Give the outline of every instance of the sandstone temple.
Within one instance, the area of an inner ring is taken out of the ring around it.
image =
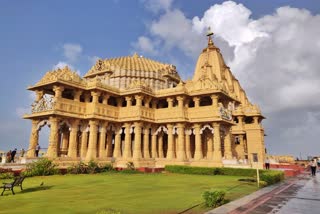
[[[261,122],[264,118],[258,106],[250,103],[243,88],[225,63],[220,51],[213,42],[211,37],[214,33],[208,33],[208,44],[200,54],[196,64],[192,80],[185,81],[181,79],[174,65],[163,63],[136,55],[106,59],[99,59],[93,67],[82,77],[67,67],[47,72],[40,81],[27,89],[36,92],[36,98],[32,106],[31,112],[23,117],[32,121],[32,128],[27,156],[30,160],[35,158],[35,149],[39,139],[39,133],[42,127],[46,126],[50,127],[50,134],[48,142],[46,156],[62,164],[70,164],[82,161],[86,162],[92,160],[102,163],[112,162],[114,166],[123,167],[129,162],[133,162],[136,167],[163,167],[168,164],[198,166],[258,167],[262,169],[265,156],[264,131]]]

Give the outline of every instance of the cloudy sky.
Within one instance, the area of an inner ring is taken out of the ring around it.
[[[27,148],[31,126],[31,121],[21,119],[23,113],[28,112],[34,95],[26,90],[26,87],[35,83],[49,70],[66,65],[70,66],[82,75],[86,73],[96,59],[123,56],[137,52],[141,55],[161,61],[175,64],[183,79],[192,78],[195,62],[201,50],[206,44],[205,33],[208,26],[213,30],[215,43],[221,50],[228,65],[240,82],[252,102],[258,104],[267,118],[264,122],[266,136],[265,141],[268,152],[272,154],[292,154],[296,156],[320,155],[320,73],[320,0],[277,0],[259,1],[253,0],[231,1],[165,0],[61,1],[23,1],[1,0],[0,5],[0,72],[1,76],[0,93],[1,102],[0,111],[0,149]],[[40,135],[42,147],[47,147],[47,129]]]

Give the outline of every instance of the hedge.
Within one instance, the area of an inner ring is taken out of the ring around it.
[[[184,174],[210,175],[222,175],[237,176],[241,176],[256,177],[256,169],[231,168],[225,168],[203,167],[192,167],[188,166],[170,165],[166,165],[164,169],[168,172]],[[265,181],[268,185],[276,183],[284,179],[284,174],[282,171],[268,170],[259,170],[260,174],[260,180]]]

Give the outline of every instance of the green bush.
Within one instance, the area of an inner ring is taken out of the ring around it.
[[[69,167],[68,166],[67,173],[72,174],[91,174],[103,172],[112,171],[113,169],[113,168],[111,164],[100,165],[93,161],[91,161],[86,164],[84,162],[80,162],[76,164]]]
[[[220,206],[225,203],[225,192],[223,191],[205,191],[202,196],[203,197],[205,201],[205,205],[208,207],[210,207],[214,208]]]
[[[37,161],[27,164],[26,169],[26,171],[22,174],[28,177],[35,176],[46,176],[50,175],[59,174],[59,170],[57,169],[57,165],[53,163],[53,161],[46,158],[39,158],[38,161]]]
[[[168,172],[186,174],[208,175],[220,175],[239,176],[256,177],[256,169],[231,168],[198,167],[183,166],[173,165],[166,165],[164,169]],[[276,183],[284,179],[284,174],[282,171],[268,170],[259,170],[260,174],[260,179],[261,181],[265,181],[268,185]]]
[[[4,173],[0,173],[0,179],[13,179],[14,177],[14,173],[12,172],[6,172]]]
[[[283,180],[284,180],[284,173],[282,171],[272,170],[265,170],[261,172],[260,176],[260,180],[266,182],[268,186],[269,185],[274,184],[279,182]]]
[[[81,162],[78,162],[80,163],[71,166],[67,168],[67,173],[72,174],[87,174],[87,165],[85,163]]]

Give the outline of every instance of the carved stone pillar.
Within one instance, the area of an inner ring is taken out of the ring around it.
[[[173,106],[173,98],[170,97],[166,99],[168,103],[168,108],[172,108]]]
[[[90,120],[89,123],[90,127],[90,131],[89,140],[88,148],[85,160],[88,162],[92,160],[95,160],[97,156],[97,146],[98,122],[94,120]]]
[[[107,134],[107,146],[106,144],[107,157],[112,157],[112,131],[108,131]]]
[[[90,101],[91,95],[89,93],[85,93],[84,95],[84,99],[86,103],[89,103]]]
[[[80,90],[75,90],[74,93],[74,101],[76,102],[80,102],[80,97],[82,93],[82,91]]]
[[[174,151],[173,136],[173,125],[171,124],[167,124],[168,134],[168,139],[167,154],[166,158],[169,159],[169,160],[174,158]]]
[[[200,124],[196,124],[194,125],[195,137],[195,151],[194,158],[195,160],[199,160],[203,158],[202,147],[201,142],[200,127],[201,127]]]
[[[127,107],[131,107],[132,105],[132,97],[128,96],[126,97],[125,98],[127,103]]]
[[[225,137],[224,142],[225,154],[225,158],[228,159],[232,159],[232,150],[231,145],[232,147],[231,142],[231,135],[230,130],[228,130]]]
[[[254,123],[255,125],[259,125],[259,117],[255,116],[253,117]]]
[[[125,126],[125,143],[123,157],[126,158],[130,158],[132,157],[131,148],[131,132],[130,134],[131,125],[130,123],[126,123]]]
[[[186,146],[186,158],[190,160],[192,158],[191,153],[190,142],[191,130],[187,130],[186,132],[185,130]]]
[[[219,99],[218,95],[211,95],[212,102],[212,106],[215,108],[218,108],[218,99]]]
[[[75,158],[77,157],[77,136],[78,132],[79,120],[74,120],[72,123],[70,132],[69,143],[68,153],[68,157]]]
[[[198,97],[193,97],[194,105],[195,108],[198,108],[200,105],[200,98]]]
[[[102,122],[100,129],[99,146],[99,158],[103,158],[107,156],[106,151],[106,128],[107,124],[105,121],[103,124]]]
[[[65,152],[69,151],[68,150],[69,137],[69,133],[68,130],[65,130],[62,134],[62,144],[61,153],[62,151],[65,155]]]
[[[159,133],[158,136],[158,150],[159,158],[163,158],[164,157],[163,144],[163,133]]]
[[[117,107],[122,107],[122,103],[123,99],[122,97],[119,97],[115,100],[117,100]]]
[[[58,134],[59,136],[58,129],[58,118],[52,117],[50,117],[50,132],[49,141],[49,145],[47,153],[47,157],[52,158],[56,158],[58,155]]]
[[[152,140],[151,144],[152,142],[151,156],[152,158],[156,158],[158,157],[157,150],[157,140],[156,129],[153,129],[152,132],[152,139],[150,140]]]
[[[103,95],[102,104],[103,104],[107,105],[108,101],[108,100],[110,96],[109,94],[105,94]]]
[[[182,123],[177,125],[178,131],[178,142],[177,159],[181,161],[187,160],[186,159],[185,142],[185,129],[184,131],[185,125]]]
[[[210,136],[210,133],[209,136],[206,136],[207,142],[207,159],[211,160],[213,157],[213,136]]]
[[[98,103],[99,101],[99,97],[101,93],[96,91],[91,91],[92,101],[92,103]]]
[[[113,155],[114,158],[118,158],[121,157],[121,153],[120,144],[121,138],[122,128],[123,127],[119,126],[117,128],[116,126],[115,137],[115,143]]]
[[[28,158],[32,158],[35,157],[35,150],[38,143],[39,137],[38,125],[39,121],[37,120],[32,120],[32,126],[30,138],[29,143],[29,147],[27,152],[27,156]]]
[[[58,99],[62,97],[62,92],[64,91],[64,87],[62,86],[53,86],[53,90],[55,93],[55,99]]]
[[[142,102],[143,96],[139,95],[135,95],[136,102],[136,106],[142,107],[140,106],[142,106]]]
[[[240,145],[239,144],[240,148],[240,157],[241,159],[245,159],[245,146],[244,139],[244,135],[239,135],[239,139]]]
[[[142,124],[138,122],[137,123],[136,121],[134,130],[135,134],[134,136],[135,140],[134,138],[134,143],[133,158],[136,159],[140,159],[142,157],[141,150],[141,134]]]
[[[157,105],[157,101],[156,100],[152,100],[152,108],[155,109],[156,109]]]
[[[221,144],[220,128],[220,124],[218,123],[213,123],[214,131],[214,145],[213,160],[216,162],[220,162],[222,161]]]
[[[151,127],[147,126],[144,129],[144,135],[143,144],[143,148],[144,158],[150,158],[149,145],[149,132],[150,134],[149,128]]]
[[[183,108],[184,98],[183,96],[179,96],[177,97],[178,103],[178,107],[182,109]]]
[[[241,126],[243,126],[243,116],[239,116],[237,117],[238,119],[238,124]]]
[[[87,153],[87,149],[88,137],[88,131],[86,127],[82,132],[81,139],[81,154],[80,156],[81,158],[85,158]]]
[[[37,101],[37,102],[41,100],[43,98],[44,92],[42,91],[36,90],[35,93],[36,93],[36,97],[35,101]]]

